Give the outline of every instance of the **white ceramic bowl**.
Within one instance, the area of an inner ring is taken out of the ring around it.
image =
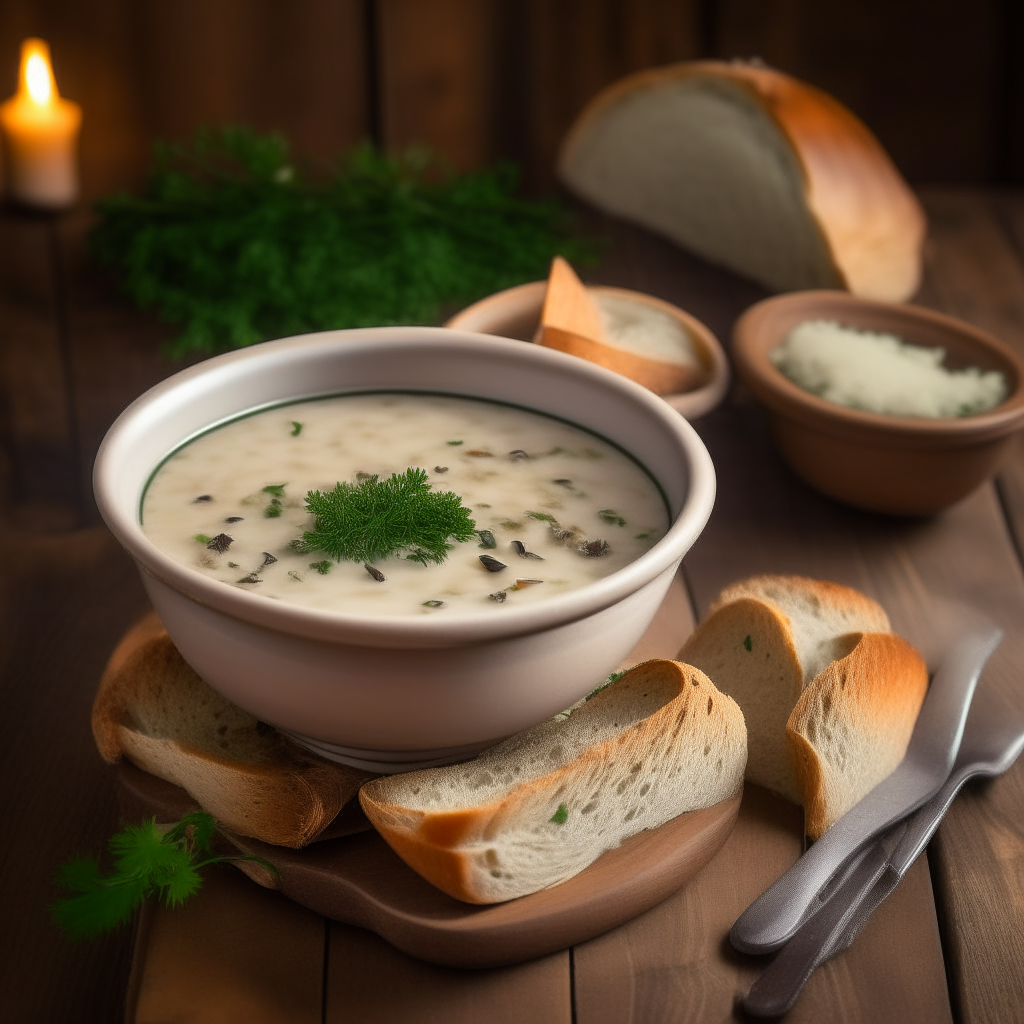
[[[597,295],[609,295],[649,305],[676,318],[693,342],[705,371],[705,380],[701,385],[687,392],[663,395],[662,399],[690,421],[708,413],[720,403],[728,391],[730,380],[729,362],[718,340],[706,325],[677,306],[645,293],[613,287],[591,285],[587,290]],[[492,294],[465,308],[450,319],[444,326],[453,329],[477,332],[531,342],[539,324],[547,286],[547,281],[535,281],[520,285]]]
[[[550,716],[581,698],[626,655],[651,622],[682,557],[703,529],[714,503],[715,479],[710,457],[691,427],[649,391],[609,371],[544,347],[439,328],[400,327],[328,332],[267,343],[208,360],[169,378],[130,405],[110,429],[98,453],[93,479],[98,506],[111,531],[137,562],[152,603],[182,654],[203,678],[230,700],[329,757],[376,770],[393,771],[459,759]],[[507,402],[564,418],[611,440],[639,460],[659,482],[671,509],[671,525],[665,537],[635,562],[599,581],[527,607],[441,617],[387,618],[308,609],[246,592],[197,573],[157,549],[140,528],[139,509],[146,482],[163,457],[196,434],[247,410],[312,396],[383,388],[440,392]]]

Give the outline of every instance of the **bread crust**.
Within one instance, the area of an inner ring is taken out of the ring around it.
[[[818,603],[824,609],[838,617],[858,622],[861,631],[890,632],[891,628],[887,613],[877,602],[856,589],[839,583],[796,575],[761,574],[734,583],[723,589],[711,607],[711,612],[740,598],[747,597],[777,603],[781,594],[804,597]]]
[[[141,622],[115,650],[103,675],[92,709],[92,731],[101,756],[110,764],[123,757],[150,773],[182,787],[227,829],[277,845],[300,848],[313,840],[372,775],[347,766],[332,764],[310,755],[212,690],[185,662],[154,614]]]
[[[538,848],[558,847],[561,824],[553,820],[565,800],[567,816],[588,813],[569,794],[594,790],[625,773],[615,792],[623,793],[640,776],[634,767],[666,757],[697,738],[706,755],[712,749],[705,722],[711,720],[721,736],[715,752],[726,764],[727,792],[720,792],[715,800],[688,805],[684,798],[679,808],[662,820],[734,796],[741,779],[746,743],[742,715],[737,705],[718,691],[700,671],[673,661],[655,660],[635,667],[622,679],[641,684],[650,679],[672,686],[673,694],[660,709],[602,742],[594,743],[564,765],[512,786],[508,791],[475,806],[440,809],[409,807],[409,799],[432,774],[435,780],[454,769],[437,769],[378,779],[362,787],[359,798],[364,812],[395,852],[428,881],[460,901],[481,904],[512,898],[563,881],[627,836],[623,836],[604,848],[598,845],[568,873],[558,871],[526,885],[518,879],[491,879],[501,864],[500,841],[526,828],[537,837]],[[618,698],[609,688],[593,697],[595,711]]]
[[[786,726],[786,739],[803,799],[806,834],[815,840],[896,768],[902,760],[928,686],[928,671],[920,654],[906,640],[893,634],[869,633],[862,635],[849,655],[833,662],[813,680],[798,700]]]
[[[697,369],[689,366],[652,359],[627,349],[548,326],[538,332],[537,343],[582,358],[616,372],[633,380],[659,395],[684,393],[703,383],[704,375]]]
[[[911,297],[919,287],[926,220],[922,207],[875,136],[851,111],[823,91],[773,69],[739,62],[694,61],[641,71],[610,85],[590,101],[574,123],[562,145],[558,162],[560,177],[571,186],[574,154],[587,134],[598,128],[602,114],[631,93],[691,78],[722,81],[743,89],[760,107],[789,142],[803,175],[805,201],[831,260],[836,281],[861,297],[900,302]]]

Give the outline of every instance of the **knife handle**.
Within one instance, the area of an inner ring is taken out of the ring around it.
[[[839,888],[821,910],[802,926],[755,982],[743,1001],[744,1009],[753,1016],[776,1017],[786,1013],[792,1007],[807,981],[818,967],[850,944],[877,905],[888,896],[898,883],[899,877],[889,870],[889,859],[906,830],[902,824],[857,856],[855,865]],[[865,914],[860,913],[869,904]]]

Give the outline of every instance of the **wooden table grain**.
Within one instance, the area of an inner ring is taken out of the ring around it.
[[[148,908],[135,929],[92,944],[70,945],[48,920],[53,871],[72,853],[97,853],[118,823],[113,781],[92,748],[87,712],[103,661],[120,634],[147,608],[135,571],[98,521],[87,491],[88,467],[105,427],[132,397],[179,367],[158,353],[168,330],[121,302],[82,261],[82,218],[36,218],[8,211],[0,216],[0,491],[3,510],[0,639],[4,714],[0,715],[1,812],[8,829],[0,846],[0,990],[5,1019],[22,1021],[247,1022],[522,1022],[534,1024],[649,1024],[740,1020],[736,1002],[763,962],[731,952],[725,937],[734,916],[802,852],[800,811],[765,791],[749,786],[736,828],[723,850],[685,889],[633,922],[572,949],[508,969],[461,971],[417,962],[363,930],[324,920],[226,869],[212,873],[199,897],[179,912]],[[837,580],[871,593],[933,664],[941,650],[953,600],[986,610],[1008,633],[983,681],[1024,702],[1024,438],[997,479],[933,520],[903,521],[846,510],[809,490],[778,460],[760,410],[738,385],[722,407],[695,424],[715,462],[720,488],[713,518],[684,563],[681,615],[699,618],[724,583],[757,572],[799,573]],[[817,973],[787,1021],[1006,1023],[1024,1018],[1024,765],[995,781],[968,785],[924,857],[851,948]],[[1024,355],[1024,195],[932,189],[923,196],[930,218],[925,280],[916,301],[988,328]],[[733,320],[763,292],[638,229],[588,214],[587,223],[607,238],[604,260],[590,279],[650,292],[691,310],[727,342]]]

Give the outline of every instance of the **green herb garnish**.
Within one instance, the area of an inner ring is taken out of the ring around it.
[[[584,701],[588,701],[625,675],[627,670],[622,670],[611,673],[607,678],[605,682],[600,685],[588,694]]]
[[[273,498],[268,506],[264,510],[264,518],[276,518],[282,516],[282,502],[277,498]]]
[[[450,440],[445,443],[450,446],[459,446],[465,443],[461,440]]]
[[[314,570],[321,575],[326,575],[331,571],[333,564],[327,560],[312,563],[307,567]]]
[[[295,437],[301,434],[303,427],[303,423],[296,421],[291,421],[292,430],[290,432],[290,436]]]
[[[604,522],[622,527],[626,526],[626,520],[620,515],[612,509],[603,509],[597,512],[597,516]]]
[[[268,485],[262,488],[262,493],[270,494],[275,497],[280,498],[284,496],[284,491],[287,485],[285,484],[280,484],[278,485]]]
[[[558,824],[560,825],[566,823],[568,816],[568,810],[566,805],[563,802],[549,820],[552,823]]]
[[[315,529],[304,533],[302,542],[306,551],[323,551],[338,561],[374,562],[407,550],[405,557],[426,564],[443,562],[452,546],[449,541],[468,541],[476,535],[476,525],[458,495],[448,491],[433,492],[424,468],[410,468],[383,481],[375,475],[357,484],[339,482],[332,492],[310,491],[305,506],[315,518]]]
[[[752,639],[750,635],[747,635],[744,639],[743,644],[744,648],[749,652],[752,651]]]
[[[559,253],[576,263],[589,261],[594,245],[571,238],[568,210],[556,200],[532,201],[517,197],[517,171],[512,165],[455,175],[422,149],[391,158],[364,144],[339,161],[328,180],[318,181],[294,166],[285,139],[236,126],[198,133],[188,144],[158,144],[152,171],[141,195],[118,194],[101,200],[96,207],[101,219],[90,240],[94,257],[120,274],[122,288],[133,301],[182,328],[169,350],[176,355],[243,346],[270,338],[336,328],[440,322],[444,307],[456,308],[509,286],[545,276],[553,256]]]
[[[200,533],[195,535],[194,536],[194,540],[202,544],[208,544],[211,540],[210,536]]]
[[[538,520],[552,522],[556,522],[555,517],[549,514],[535,511],[527,511],[525,514],[529,517]]]
[[[104,876],[95,858],[71,860],[60,869],[56,880],[59,885],[77,894],[54,902],[51,909],[59,926],[72,938],[92,937],[114,929],[127,921],[146,898],[154,894],[169,908],[177,907],[201,888],[200,870],[208,865],[228,861],[246,860],[258,863],[276,876],[277,871],[269,862],[255,855],[214,856],[210,844],[217,826],[212,815],[199,811],[187,815],[169,830],[157,826],[154,819],[126,828],[112,837],[108,845],[113,861],[113,870]]]

